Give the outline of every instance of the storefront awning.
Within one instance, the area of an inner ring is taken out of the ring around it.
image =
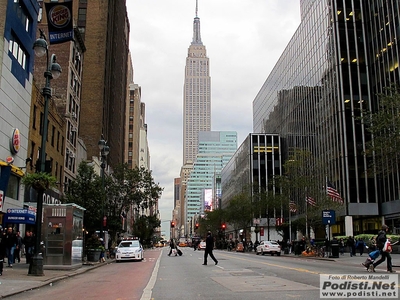
[[[5,224],[9,223],[18,224],[30,224],[34,225],[35,224],[36,216],[35,212],[27,209],[23,209],[11,208],[7,210],[5,215],[3,218],[3,223]]]

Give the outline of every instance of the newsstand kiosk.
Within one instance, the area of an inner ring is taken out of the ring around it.
[[[82,266],[83,244],[83,218],[85,209],[73,203],[71,204],[43,204],[43,214],[42,237],[44,245],[43,254],[43,265],[44,269],[74,269]]]

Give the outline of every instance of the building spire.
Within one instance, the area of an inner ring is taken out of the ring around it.
[[[200,32],[200,19],[198,16],[198,0],[196,0],[196,5],[195,16],[193,26],[193,39],[191,44],[193,45],[194,44],[202,45],[201,37]]]

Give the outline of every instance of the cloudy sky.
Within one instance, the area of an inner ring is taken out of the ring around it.
[[[202,42],[206,47],[210,63],[212,115],[212,131],[236,131],[238,135],[238,147],[252,130],[252,102],[300,23],[300,0],[198,0],[198,16],[200,20]],[[130,47],[134,68],[134,82],[140,85],[142,90],[142,100],[146,105],[146,122],[148,126],[148,137],[151,159],[151,167],[155,181],[165,188],[159,203],[163,231],[168,237],[173,205],[173,179],[179,177],[182,164],[182,122],[184,71],[187,54],[193,35],[193,20],[195,16],[196,0],[126,0],[130,26]]]

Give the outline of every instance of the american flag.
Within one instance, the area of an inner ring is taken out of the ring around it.
[[[306,197],[306,202],[312,206],[316,206],[316,202],[315,199],[309,196]]]
[[[289,206],[289,208],[290,212],[294,213],[297,212],[297,207],[294,201],[290,201]]]
[[[333,184],[329,181],[327,181],[327,195],[332,198],[332,200],[343,204],[344,201],[343,200],[339,193],[335,188]]]

